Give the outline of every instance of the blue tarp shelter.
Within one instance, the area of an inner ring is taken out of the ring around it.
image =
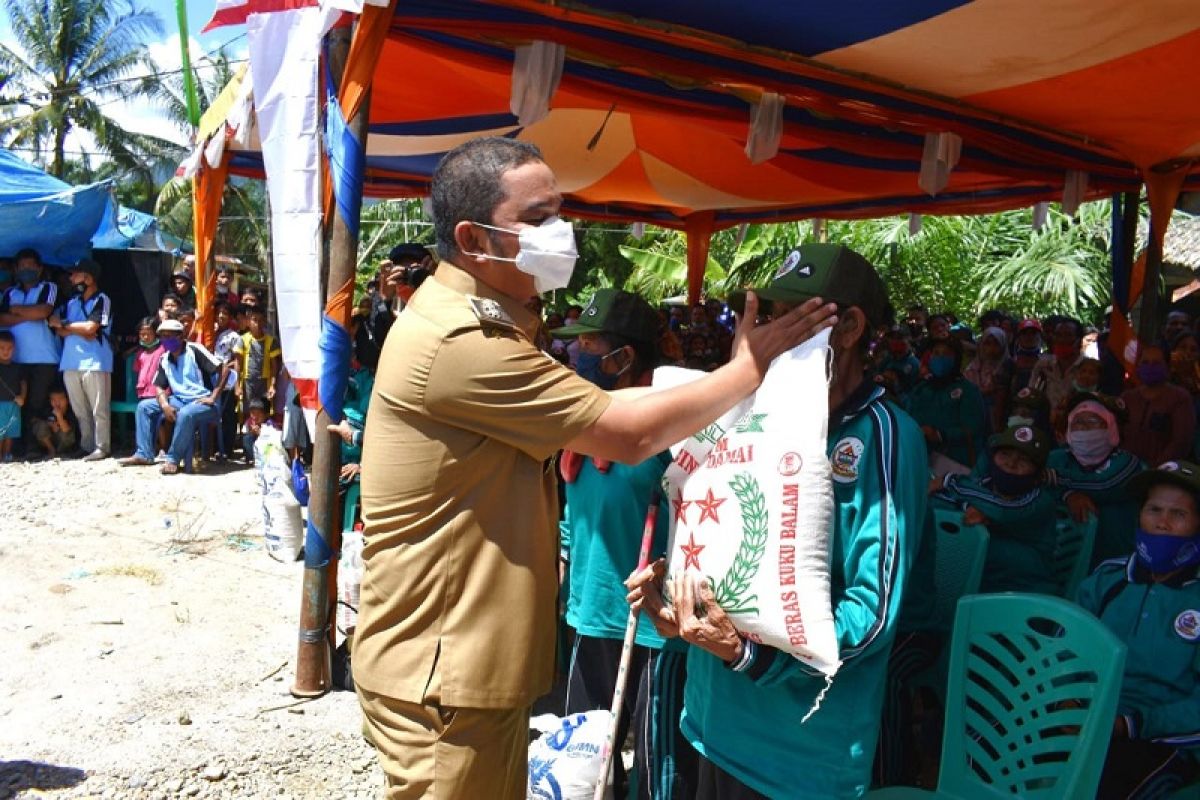
[[[192,251],[190,244],[160,230],[156,216],[133,209],[117,205],[111,200],[110,204],[91,240],[91,246],[96,249],[126,250],[131,249],[154,250],[176,254]]]
[[[81,187],[73,187],[29,164],[6,150],[0,150],[0,256],[12,256],[21,248],[31,247],[37,250],[45,263],[60,266],[73,264],[91,254],[91,240],[109,206],[111,193],[110,182],[103,182]]]

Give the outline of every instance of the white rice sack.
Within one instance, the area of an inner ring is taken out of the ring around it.
[[[745,411],[734,422],[726,418],[695,434],[677,450],[663,482],[672,506],[669,573],[698,572],[709,580],[717,601],[744,636],[787,652],[831,679],[840,664],[830,597],[830,544],[833,499],[830,464],[826,456],[828,409],[826,366],[828,331],[777,358]]]
[[[603,748],[612,717],[608,710],[600,709],[566,716],[542,715],[531,720],[531,727],[544,733],[529,746],[527,800],[592,800],[595,788],[603,767]],[[619,751],[613,758],[620,758]]]

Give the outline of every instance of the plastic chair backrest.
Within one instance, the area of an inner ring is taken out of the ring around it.
[[[987,529],[981,526],[965,526],[962,521],[962,512],[955,509],[947,509],[934,507],[931,514],[933,529],[925,534],[936,536],[935,586],[937,594],[935,614],[939,629],[949,630],[953,624],[958,600],[964,596],[977,593],[981,582],[989,539]]]
[[[956,797],[1091,800],[1095,795],[1115,716],[1125,657],[1125,645],[1098,620],[1072,603],[1047,595],[1005,593],[965,597],[959,604],[950,649],[949,677],[939,791]]]
[[[135,365],[136,353],[130,353],[125,358],[125,370],[124,393],[122,400],[135,403],[138,401],[137,392],[137,371]]]
[[[1074,599],[1078,586],[1088,574],[1096,537],[1098,521],[1095,515],[1090,515],[1085,523],[1076,523],[1064,509],[1060,507],[1056,511],[1056,534],[1053,555],[1053,574],[1059,589],[1059,595],[1070,600]]]

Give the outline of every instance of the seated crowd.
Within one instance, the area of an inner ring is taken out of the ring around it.
[[[639,684],[628,698],[621,728],[633,731],[636,780],[617,763],[617,797],[633,784],[639,797],[690,797],[691,785],[724,786],[719,797],[778,797],[787,791],[762,765],[790,748],[848,762],[828,772],[829,796],[859,793],[871,785],[928,784],[936,770],[941,709],[912,689],[911,677],[936,665],[951,632],[930,618],[934,563],[931,508],[953,511],[990,534],[980,591],[1068,594],[1107,625],[1129,648],[1118,714],[1100,787],[1100,797],[1156,797],[1200,779],[1200,440],[1200,338],[1188,313],[1173,309],[1159,340],[1141,345],[1132,376],[1107,349],[1106,335],[1064,315],[1032,320],[990,310],[975,325],[913,305],[900,325],[865,299],[838,299],[840,320],[833,332],[829,441],[856,441],[854,486],[834,496],[834,603],[845,667],[823,700],[825,711],[800,728],[796,708],[806,708],[821,687],[791,662],[739,635],[720,608],[696,597],[697,620],[672,603],[656,587],[662,564],[633,577],[643,508],[629,499],[660,483],[669,454],[628,467],[566,452],[560,454],[564,619],[573,643],[565,712],[606,706],[613,693],[628,608],[622,582],[630,575],[628,600],[645,610],[630,671]],[[132,364],[137,376],[136,451],[121,463],[178,472],[202,429],[219,430],[225,447],[251,460],[256,435],[283,417],[284,445],[299,459],[309,441],[259,295],[234,292],[230,270],[221,269],[213,312],[212,351],[200,343],[191,275],[180,269],[157,314],[142,320]],[[34,252],[24,251],[0,275],[0,456],[9,461],[18,440],[27,456],[81,453],[91,461],[110,455],[111,303],[97,288],[98,266],[86,260],[67,270],[71,293],[65,303]],[[602,290],[585,305],[546,311],[536,296],[527,305],[540,324],[531,337],[551,356],[605,390],[645,386],[658,365],[712,370],[729,359],[734,340],[734,317],[722,301],[657,309],[626,291]],[[436,266],[425,247],[408,243],[394,249],[352,315],[353,358],[344,421],[333,427],[343,438],[343,485],[358,481],[363,433],[374,376],[393,321]],[[866,580],[857,553],[884,551],[887,524],[858,470],[862,447],[880,449],[891,436],[917,490],[906,494],[878,475],[899,515],[921,530],[889,596],[866,616],[854,581]],[[1097,526],[1087,577],[1075,592],[1054,571],[1055,542],[1061,516]],[[863,269],[861,286],[880,281],[865,261],[834,255],[844,269]],[[684,687],[700,680],[720,692],[703,697]],[[760,729],[747,728],[745,709],[754,709]],[[665,547],[665,521],[655,551]]]
[[[1200,779],[1200,581],[1200,497],[1196,421],[1200,390],[1200,348],[1188,314],[1173,310],[1160,340],[1142,347],[1131,377],[1107,351],[1104,335],[1068,317],[1023,320],[992,310],[973,329],[950,314],[931,315],[914,306],[902,324],[888,324],[874,310],[859,320],[868,347],[833,344],[838,369],[862,375],[862,383],[830,390],[830,442],[872,436],[867,409],[882,403],[911,419],[915,443],[902,438],[902,466],[928,469],[927,499],[892,495],[914,515],[941,507],[990,532],[980,592],[1019,591],[1073,597],[1124,640],[1131,650],[1100,797],[1154,797]],[[910,678],[934,668],[951,632],[931,619],[934,539],[932,511],[914,524],[924,532],[891,606],[840,632],[846,663],[817,715],[790,738],[779,732],[796,721],[820,686],[768,650],[756,649],[708,599],[707,622],[682,623],[652,596],[653,574],[632,582],[630,598],[647,611],[639,625],[619,738],[633,730],[634,770],[616,761],[617,796],[695,797],[694,786],[723,786],[717,797],[788,797],[786,785],[755,764],[771,763],[771,753],[823,751],[829,761],[859,753],[814,796],[848,796],[873,785],[931,785],[936,778],[942,711],[937,701],[914,691]],[[571,642],[564,713],[606,707],[612,698],[628,607],[618,587],[637,563],[637,536],[645,510],[636,500],[657,485],[670,458],[665,453],[631,467],[565,452],[559,455],[564,629]],[[625,291],[601,290],[585,305],[546,310],[536,296],[526,305],[540,323],[530,337],[552,357],[606,390],[647,385],[655,366],[672,365],[709,370],[729,359],[735,321],[723,301],[656,309]],[[334,427],[345,439],[343,480],[355,481],[372,376],[392,323],[434,265],[421,247],[395,250],[354,313],[355,360],[346,421]],[[1079,524],[1095,519],[1096,539],[1086,567],[1094,573],[1075,590],[1055,572],[1054,553],[1059,520],[1068,515]],[[836,495],[834,546],[851,553],[879,534],[870,521]],[[835,567],[834,617],[862,615],[838,607],[862,602],[849,561]],[[747,685],[693,657],[702,650],[750,676]],[[716,701],[684,691],[692,681],[715,687]],[[1132,622],[1146,596],[1154,625],[1139,627]],[[755,711],[755,728],[744,728],[730,704]],[[665,548],[667,510],[661,512],[655,552]],[[689,638],[688,625],[707,625],[708,641]]]

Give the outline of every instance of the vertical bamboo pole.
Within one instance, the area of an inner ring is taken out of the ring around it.
[[[296,676],[292,694],[299,697],[320,696],[331,688],[330,662],[333,632],[332,622],[335,598],[336,556],[322,560],[314,553],[307,553],[303,583]],[[324,552],[335,554],[340,546],[341,522],[338,506],[338,482],[340,467],[340,437],[326,430],[331,421],[324,408],[319,408],[314,435],[314,456],[310,482],[309,520],[324,542]],[[334,202],[332,219],[325,294],[328,309],[335,298],[353,292],[359,234],[351,230]],[[337,27],[328,34],[328,54],[330,74],[340,76],[344,71],[351,40],[350,28]],[[366,141],[370,96],[346,123],[361,143]],[[348,325],[350,302],[342,303],[345,319],[335,320],[344,326]]]

